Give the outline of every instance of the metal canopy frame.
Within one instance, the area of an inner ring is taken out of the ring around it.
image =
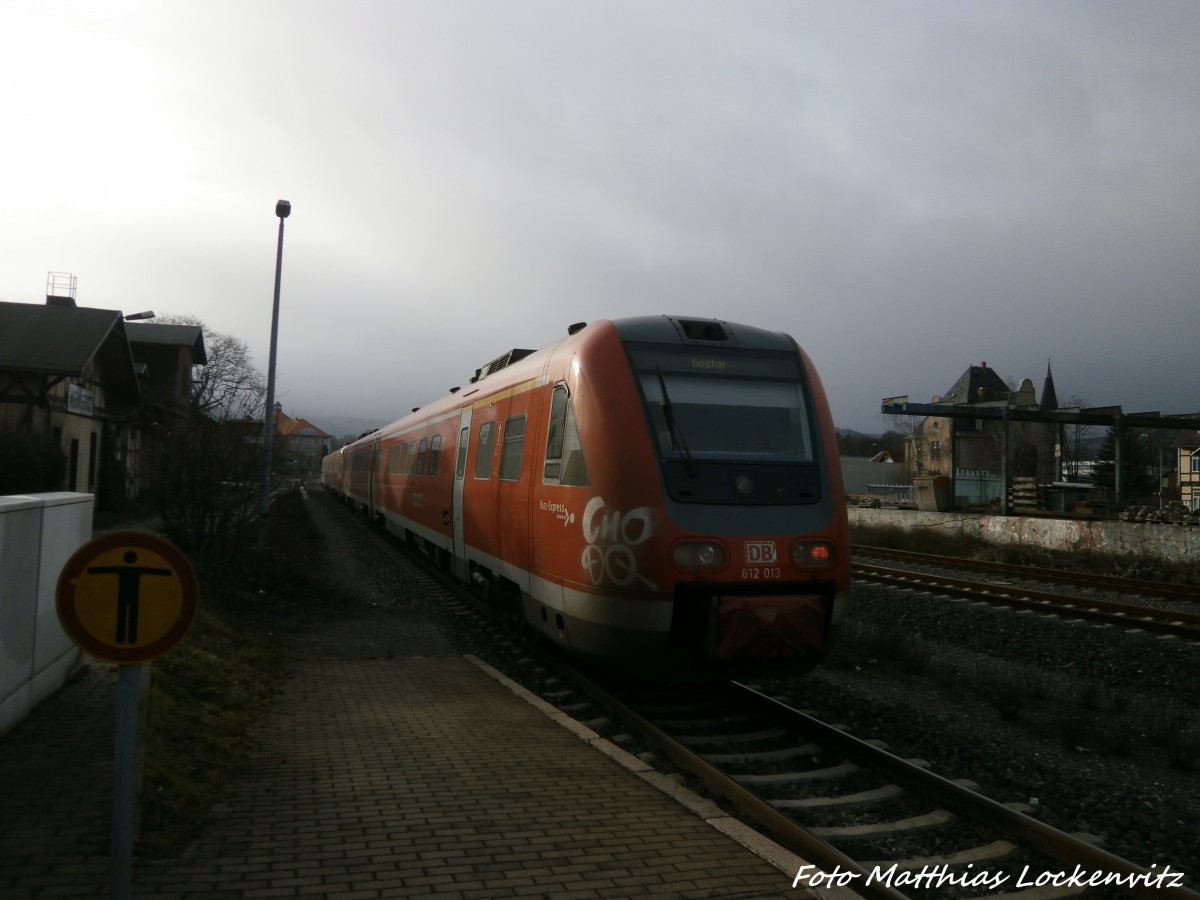
[[[1001,476],[1004,487],[1001,493],[1001,514],[1009,515],[1008,487],[1009,422],[1017,421],[1064,425],[1093,425],[1110,427],[1116,431],[1114,446],[1116,451],[1114,492],[1117,502],[1121,502],[1123,492],[1122,483],[1121,434],[1129,429],[1145,430],[1156,429],[1182,431],[1200,431],[1200,414],[1163,415],[1159,412],[1124,413],[1120,406],[1075,408],[1044,410],[1035,406],[1012,406],[1005,400],[980,402],[972,404],[948,403],[913,404],[904,396],[882,399],[881,414],[888,415],[998,420],[1003,423],[1003,451],[1001,461]],[[956,459],[957,430],[951,428],[951,461]],[[954,504],[954,464],[950,468],[950,504]]]

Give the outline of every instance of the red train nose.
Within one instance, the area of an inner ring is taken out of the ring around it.
[[[813,595],[786,595],[782,596],[726,596],[718,598],[717,613],[717,631],[713,649],[717,658],[723,660],[745,659],[785,659],[823,655],[825,646],[826,599]]]

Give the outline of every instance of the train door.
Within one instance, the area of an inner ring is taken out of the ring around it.
[[[377,439],[370,444],[369,467],[367,481],[367,496],[368,516],[373,522],[379,515],[378,503],[379,481],[378,463],[379,459],[379,442]]]
[[[464,505],[464,492],[468,442],[471,420],[471,407],[466,407],[461,412],[459,434],[458,438],[451,511],[452,519],[454,570],[456,576],[461,580],[466,581],[469,575],[466,554]]]

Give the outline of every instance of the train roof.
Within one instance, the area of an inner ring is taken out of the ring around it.
[[[450,393],[353,442],[350,446],[407,430],[413,423],[453,412],[461,407],[465,398],[477,394],[481,397],[508,387],[524,378],[538,377],[547,359],[565,341],[578,338],[581,343],[588,341],[604,326],[614,329],[621,340],[713,348],[718,347],[765,350],[795,350],[796,344],[788,334],[719,319],[668,315],[623,318],[572,324],[563,338],[539,350],[511,349],[476,369],[465,389],[452,389]],[[491,379],[503,371],[503,377]]]
[[[789,350],[794,349],[794,342],[787,334],[718,319],[665,315],[616,319],[612,323],[623,340],[709,346],[724,346],[768,350],[774,349]]]

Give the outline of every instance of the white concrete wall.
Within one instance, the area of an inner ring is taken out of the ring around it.
[[[71,555],[91,538],[94,497],[90,494],[60,492],[34,495],[0,497],[0,735],[7,731],[27,715],[31,708],[63,684],[80,660],[80,653],[59,626],[55,602],[58,575]]]
[[[989,515],[982,516],[957,513],[851,507],[848,511],[851,529],[858,525],[936,529],[950,535],[963,535],[998,544],[1028,544],[1069,551],[1086,551],[1115,555],[1144,555],[1179,562],[1200,562],[1200,528],[1115,521],[1101,521]]]

